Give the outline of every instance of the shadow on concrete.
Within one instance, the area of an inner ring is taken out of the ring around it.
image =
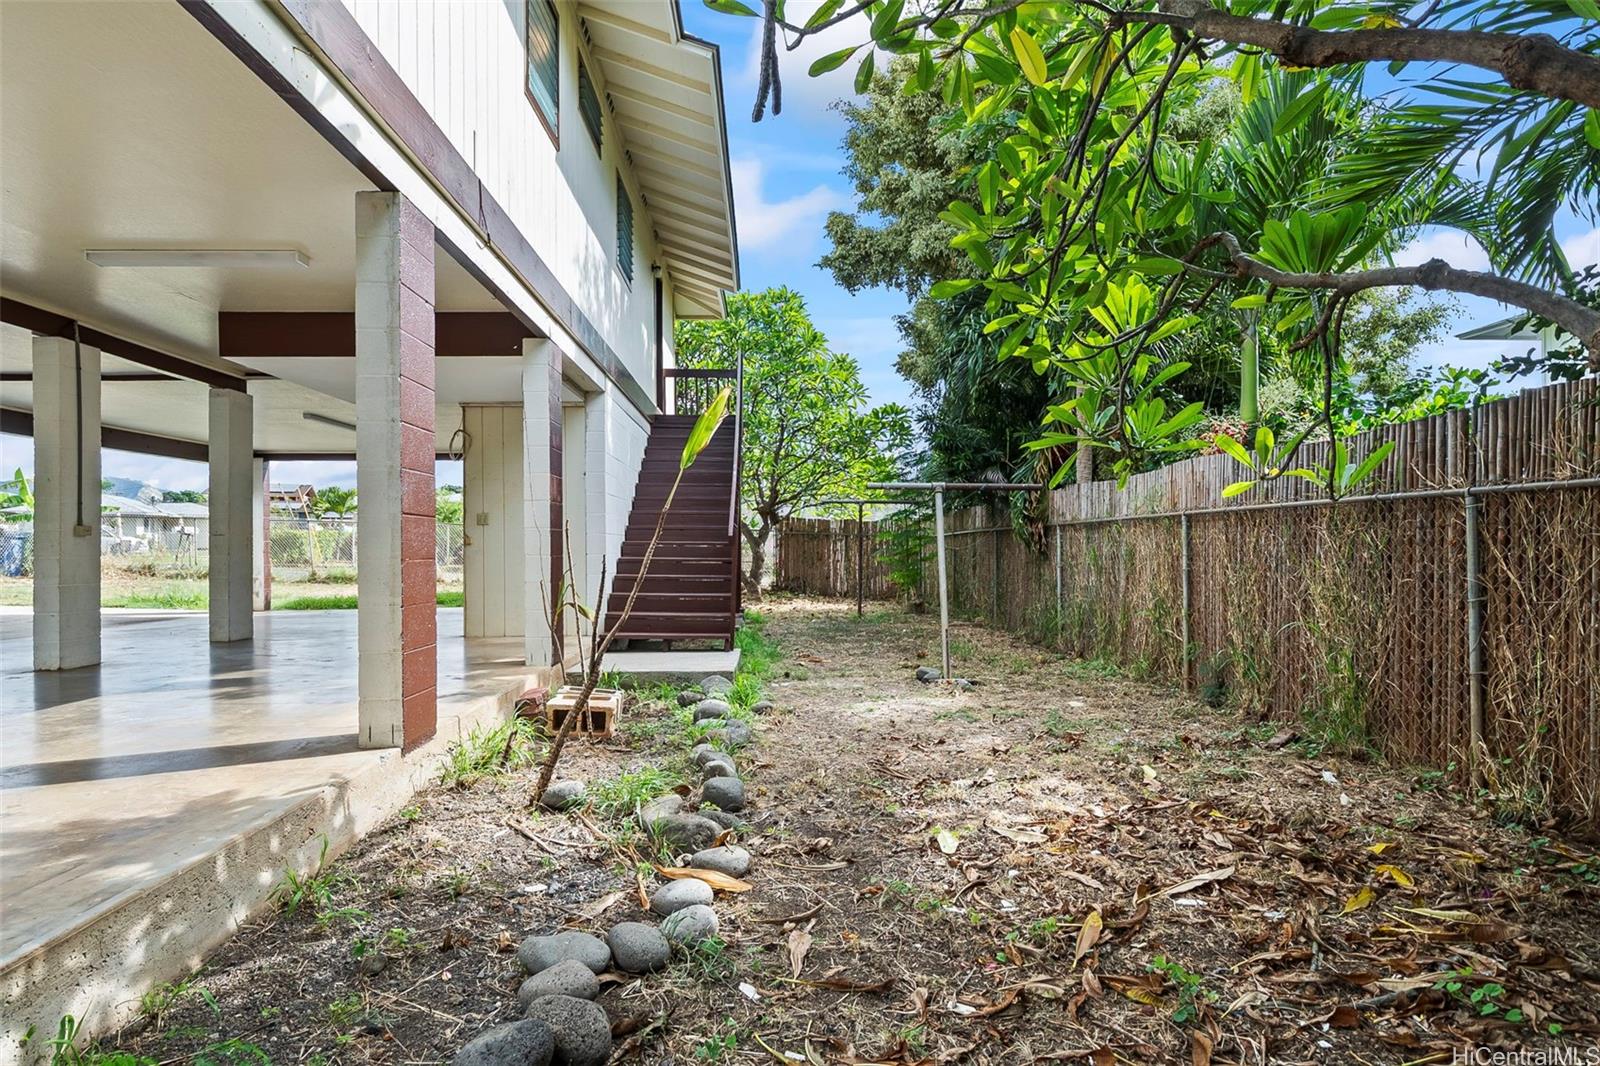
[[[357,734],[351,733],[213,746],[103,757],[24,764],[0,769],[0,790],[242,765],[335,755],[358,751]]]

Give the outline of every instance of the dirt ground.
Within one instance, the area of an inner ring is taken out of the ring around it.
[[[858,622],[850,605],[776,601],[761,608],[783,657],[766,688],[777,709],[761,719],[741,767],[753,785],[750,892],[718,896],[722,941],[654,976],[606,981],[602,996],[623,1062],[970,1063],[1443,1063],[1462,1047],[1595,1049],[1600,1039],[1600,868],[1591,849],[1543,831],[1493,825],[1433,774],[1323,754],[1311,742],[1274,743],[1275,728],[979,628],[963,627],[955,643],[958,672],[979,682],[970,692],[912,679],[937,651],[934,622],[880,607]],[[432,790],[329,869],[322,898],[255,924],[112,1045],[160,1061],[445,1062],[476,1032],[516,1016],[517,942],[564,925],[597,930],[640,915],[642,844],[605,811],[536,816],[522,810],[532,771],[524,769],[461,788]],[[595,783],[647,764],[682,772],[688,743],[666,703],[638,702],[614,742],[575,745],[562,773]],[[363,976],[357,954],[386,956],[381,974]]]

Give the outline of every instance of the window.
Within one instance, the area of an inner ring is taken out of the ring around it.
[[[527,94],[535,109],[553,137],[559,136],[559,25],[555,6],[548,0],[526,0]]]
[[[577,71],[577,101],[579,113],[590,135],[597,153],[601,152],[602,142],[602,106],[596,90],[588,74],[586,66],[580,59]]]
[[[633,210],[630,198],[619,173],[617,177],[617,263],[626,280],[631,284],[633,279],[634,253]]]

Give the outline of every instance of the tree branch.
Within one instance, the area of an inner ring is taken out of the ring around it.
[[[1552,321],[1576,337],[1589,354],[1590,367],[1600,371],[1600,312],[1576,301],[1511,278],[1485,272],[1456,269],[1437,257],[1414,267],[1390,267],[1341,273],[1297,273],[1280,270],[1245,253],[1234,235],[1221,232],[1212,236],[1225,248],[1237,277],[1258,279],[1280,288],[1329,291],[1344,296],[1370,288],[1411,286],[1433,291],[1451,291],[1480,296],[1516,306]]]
[[[1288,65],[1311,68],[1375,62],[1443,62],[1471,66],[1500,74],[1511,87],[1600,109],[1600,58],[1565,46],[1549,34],[1520,34],[1465,30],[1397,28],[1327,31],[1274,20],[1235,15],[1216,9],[1209,0],[1158,0],[1158,11],[1121,11],[1110,16],[1110,24],[1157,24],[1185,30],[1201,38],[1259,48]]]

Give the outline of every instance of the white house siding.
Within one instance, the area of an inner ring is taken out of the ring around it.
[[[424,106],[648,395],[654,393],[653,284],[650,267],[658,258],[645,205],[619,145],[619,129],[609,113],[604,121],[603,155],[598,158],[578,111],[576,83],[581,31],[573,5],[558,2],[561,54],[559,152],[525,93],[525,1],[469,2],[462,0],[342,0],[347,8]],[[615,263],[616,175],[620,171],[634,201],[634,277],[630,286]],[[605,81],[597,62],[585,64],[603,96]]]

